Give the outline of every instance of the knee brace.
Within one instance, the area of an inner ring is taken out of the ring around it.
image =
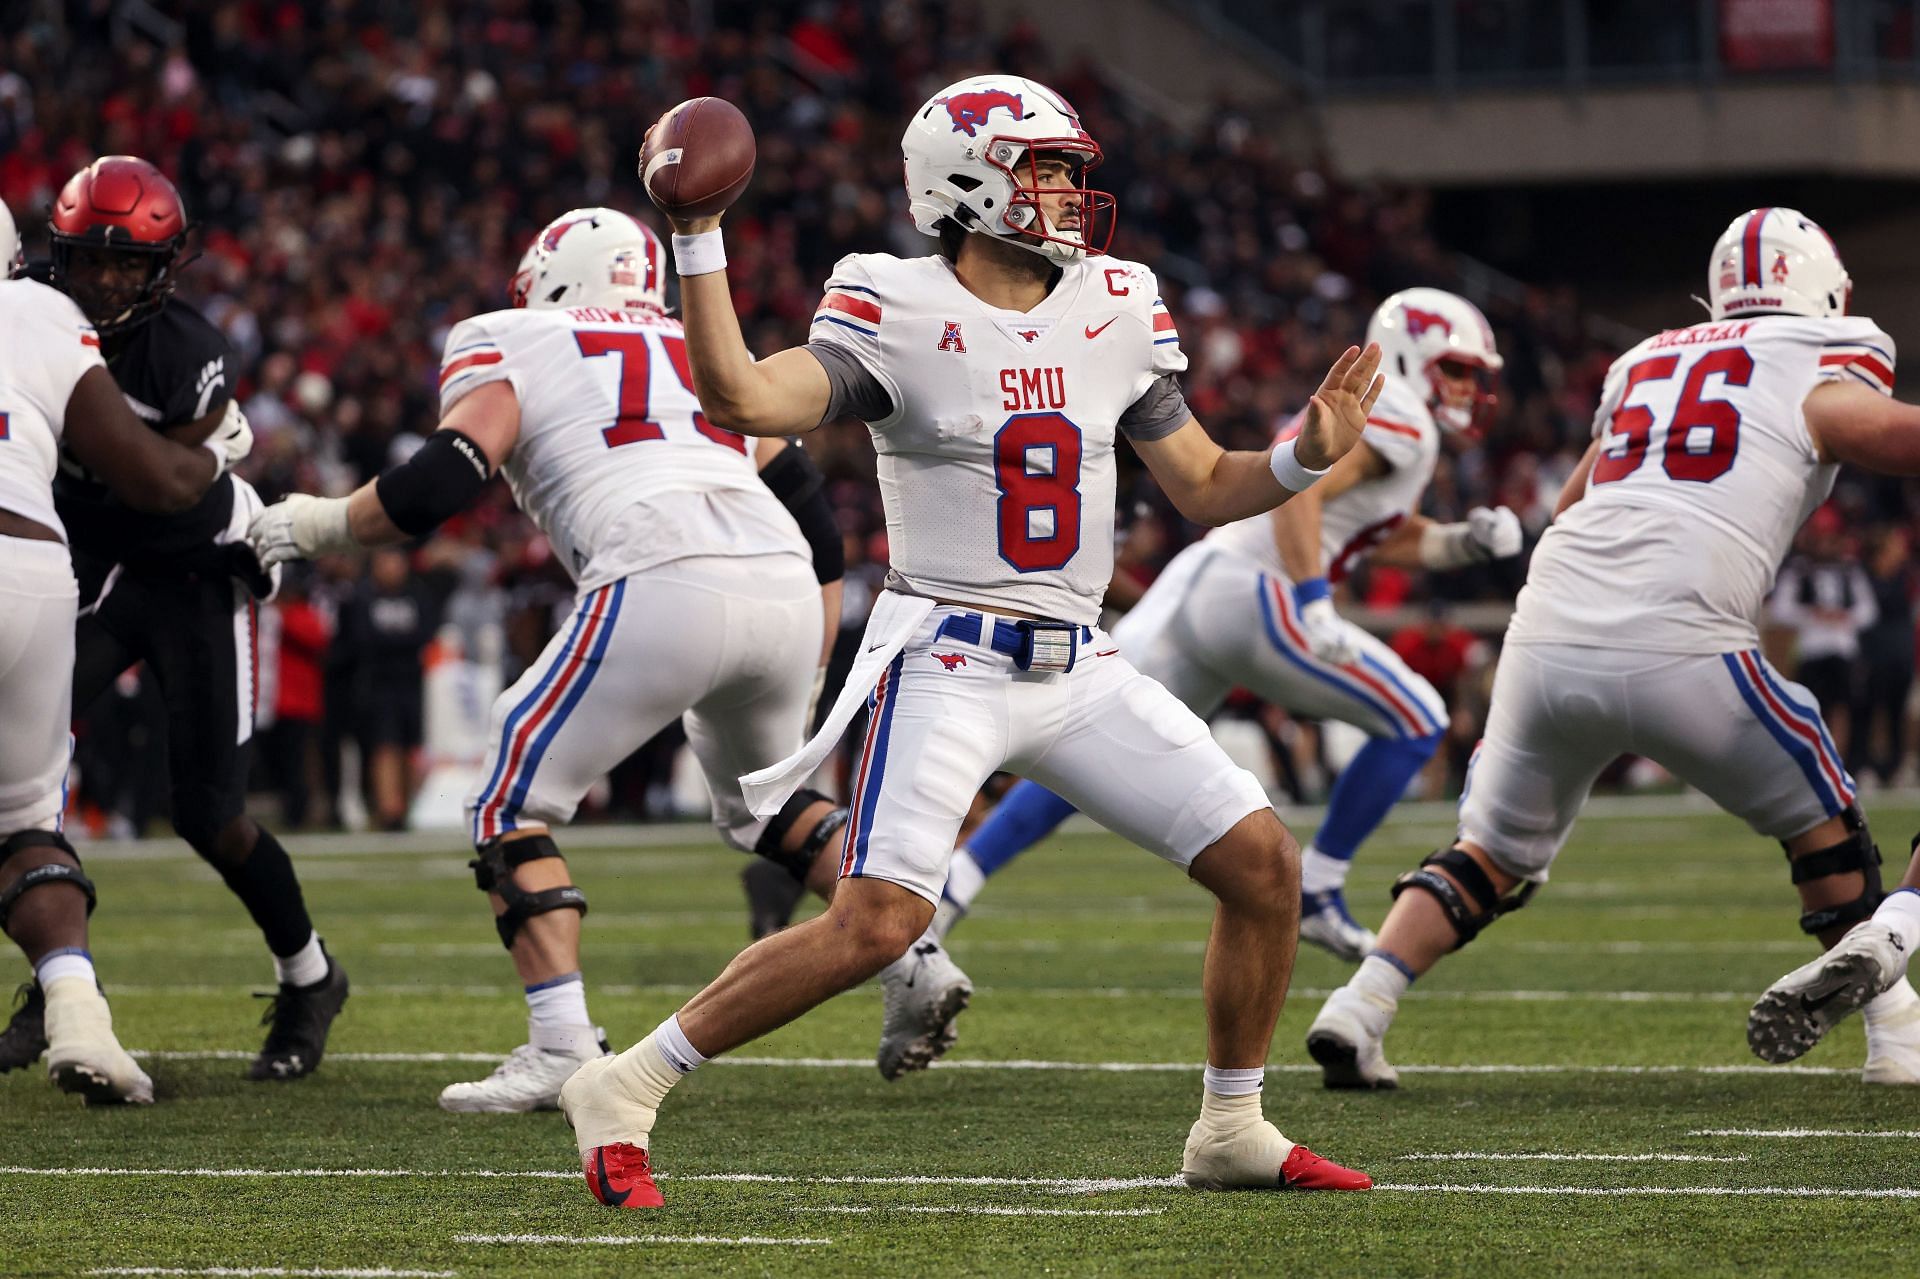
[[[1842,840],[1830,846],[1796,857],[1789,854],[1790,880],[1796,886],[1817,880],[1858,871],[1865,877],[1863,893],[1853,900],[1833,906],[1806,911],[1799,920],[1803,932],[1813,935],[1841,925],[1851,926],[1871,917],[1885,896],[1880,868],[1881,857],[1857,805],[1850,805],[1841,815],[1848,832]]]
[[[86,897],[88,916],[93,912],[97,899],[95,886],[78,867],[55,863],[48,863],[28,869],[0,894],[0,930],[4,930],[15,903],[29,890],[48,883],[68,883],[80,889]],[[0,866],[12,856],[31,848],[51,847],[79,860],[71,844],[60,833],[41,830],[26,830],[15,833],[0,844]]]
[[[583,918],[588,909],[583,891],[571,884],[530,892],[519,887],[512,878],[512,869],[531,861],[547,858],[564,860],[553,839],[544,834],[517,840],[494,839],[479,847],[469,865],[475,874],[476,885],[481,891],[499,894],[506,908],[494,921],[504,946],[510,949],[519,931],[530,917],[552,911],[566,909],[577,910]]]
[[[1423,890],[1439,902],[1459,937],[1452,950],[1461,949],[1485,927],[1503,915],[1524,907],[1539,885],[1527,880],[1505,898],[1498,897],[1491,880],[1471,855],[1452,847],[1429,854],[1417,869],[1401,875],[1390,888],[1393,899],[1409,889]],[[1454,878],[1449,878],[1428,867],[1438,866]]]
[[[753,851],[758,855],[782,867],[797,881],[804,882],[814,859],[831,838],[847,824],[850,815],[847,809],[837,807],[828,812],[795,850],[784,851],[782,845],[795,823],[806,809],[816,803],[833,803],[828,797],[816,791],[803,788],[795,793],[768,822]]]

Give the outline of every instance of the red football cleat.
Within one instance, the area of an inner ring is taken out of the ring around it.
[[[664,1200],[651,1175],[648,1151],[625,1142],[596,1147],[582,1157],[582,1166],[591,1194],[603,1205],[619,1208],[647,1208],[664,1206]],[[1327,1167],[1346,1174],[1344,1169],[1319,1161]]]
[[[1303,1146],[1296,1145],[1283,1163],[1280,1171],[1282,1188],[1292,1190],[1358,1191],[1370,1189],[1373,1184],[1368,1174],[1347,1168],[1315,1154]]]

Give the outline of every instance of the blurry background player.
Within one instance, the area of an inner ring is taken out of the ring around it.
[[[1891,474],[1920,475],[1920,412],[1893,403],[1894,345],[1871,320],[1847,316],[1852,284],[1826,232],[1794,209],[1756,208],[1731,223],[1709,258],[1710,321],[1649,337],[1614,363],[1605,382],[1587,454],[1563,490],[1556,519],[1536,549],[1496,676],[1489,719],[1461,801],[1459,839],[1398,879],[1376,950],[1319,1011],[1306,1040],[1330,1087],[1396,1087],[1381,1044],[1408,984],[1544,884],[1599,772],[1622,752],[1648,756],[1784,847],[1803,908],[1801,927],[1829,947],[1881,905],[1880,861],[1843,765],[1807,690],[1776,673],[1757,649],[1761,601],[1798,527],[1829,494],[1840,461]],[[1867,1083],[1920,1083],[1920,995],[1890,975],[1892,986],[1867,1005]],[[1772,1020],[1756,1009],[1755,1048],[1792,1035],[1809,1013]]]
[[[280,989],[263,1019],[269,1034],[247,1073],[252,1080],[296,1079],[319,1066],[330,1025],[347,999],[348,978],[327,955],[309,917],[291,861],[278,841],[243,812],[254,724],[256,599],[272,589],[243,540],[247,523],[261,503],[245,481],[224,474],[192,509],[172,514],[144,513],[120,502],[84,464],[70,459],[56,484],[57,507],[68,532],[81,598],[72,703],[82,711],[124,671],[143,660],[155,676],[165,702],[172,825],[241,900],[264,935]],[[108,367],[133,410],[150,428],[184,444],[200,443],[234,412],[229,343],[200,313],[172,296],[188,229],[187,214],[172,183],[150,164],[130,156],[107,156],[79,171],[62,188],[51,216],[52,260],[34,273],[72,298],[97,328]],[[0,1066],[32,1061],[43,1044],[40,991],[35,987],[0,1039]]]
[[[1386,645],[1334,611],[1330,590],[1363,559],[1442,571],[1518,554],[1524,541],[1518,518],[1506,508],[1476,508],[1463,523],[1439,525],[1416,511],[1434,469],[1443,431],[1473,431],[1490,399],[1485,384],[1502,366],[1485,318],[1466,299],[1435,289],[1415,288],[1391,296],[1374,312],[1365,340],[1381,346],[1386,384],[1360,443],[1311,489],[1270,513],[1222,527],[1178,555],[1112,633],[1130,660],[1204,717],[1211,717],[1236,685],[1302,717],[1340,720],[1363,729],[1370,739],[1341,773],[1330,795],[1325,819],[1303,856],[1301,938],[1354,963],[1373,945],[1373,934],[1351,917],[1342,894],[1351,859],[1434,752],[1445,733],[1447,709],[1441,696]],[[1022,780],[956,853],[931,932],[940,939],[965,912],[985,880],[1072,814],[1071,806],[1038,784]],[[905,990],[906,972],[892,969],[882,976],[896,999],[925,999],[926,992]]]
[[[176,444],[145,428],[132,414],[102,362],[99,337],[72,300],[35,281],[11,279],[18,243],[10,213],[0,204],[0,260],[9,278],[0,283],[0,726],[0,925],[35,968],[36,1002],[46,1041],[30,1056],[3,1067],[26,1066],[45,1048],[50,1078],[61,1088],[95,1101],[152,1102],[153,1084],[117,1041],[89,951],[88,924],[96,893],[63,833],[77,590],[51,488],[61,446],[92,468],[105,488],[134,508],[157,513],[190,507],[247,451],[251,436],[238,413],[222,419],[203,450]]]
[[[493,708],[484,786],[470,800],[477,885],[491,894],[498,930],[523,981],[529,1012],[529,1039],[484,1080],[447,1086],[439,1103],[452,1112],[508,1112],[550,1108],[578,1064],[607,1050],[587,1011],[578,947],[587,898],[572,882],[549,826],[570,820],[587,788],[679,716],[712,792],[714,820],[729,845],[777,862],[787,875],[829,895],[845,811],[803,789],[770,821],[750,815],[735,779],[798,748],[830,635],[821,588],[839,580],[841,541],[810,460],[783,439],[755,445],[708,422],[690,388],[680,323],[665,313],[662,243],[630,216],[594,207],[561,214],[528,247],[513,285],[514,308],[464,320],[449,333],[440,374],[441,426],[411,458],[346,498],[290,497],[257,518],[250,534],[264,564],[422,537],[468,505],[497,468],[578,584],[578,603],[570,621]],[[798,494],[786,510],[776,493]]]

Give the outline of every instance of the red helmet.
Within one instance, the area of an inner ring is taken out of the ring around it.
[[[174,184],[151,163],[133,156],[109,156],[98,159],[74,175],[59,192],[51,217],[52,283],[76,299],[100,333],[111,333],[143,322],[155,313],[174,289],[176,264],[187,239],[188,224],[183,202]],[[135,290],[87,279],[74,273],[73,253],[76,248],[142,256],[147,260],[146,278]]]

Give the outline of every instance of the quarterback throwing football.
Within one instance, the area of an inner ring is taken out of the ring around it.
[[[591,1191],[605,1204],[659,1205],[647,1155],[658,1106],[681,1076],[880,972],[923,934],[938,901],[961,820],[980,784],[1003,768],[1037,779],[1114,831],[1179,865],[1218,898],[1204,977],[1209,1049],[1202,1108],[1185,1147],[1184,1177],[1198,1187],[1365,1189],[1371,1181],[1291,1143],[1261,1114],[1260,1080],[1298,942],[1299,852],[1251,775],[1231,763],[1193,712],[1133,666],[1096,624],[1112,561],[1116,436],[1125,434],[1183,514],[1214,526],[1267,511],[1308,486],[1354,446],[1380,389],[1378,348],[1348,348],[1319,387],[1298,437],[1263,453],[1221,451],[1189,412],[1174,377],[1187,363],[1151,271],[1101,254],[1113,200],[1085,186],[1101,150],[1060,95],[1026,78],[989,74],[953,84],[914,113],[902,143],[914,224],[941,242],[938,256],[849,255],[833,271],[806,346],[754,361],[731,306],[718,218],[676,219],[675,250],[694,388],[714,424],[761,437],[808,430],[848,413],[868,422],[878,459],[893,565],[847,688],[811,745],[783,764],[742,779],[755,811],[773,811],[826,752],[869,687],[874,707],[854,791],[837,889],[828,913],[760,941],[632,1050],[585,1064],[561,1090]]]

